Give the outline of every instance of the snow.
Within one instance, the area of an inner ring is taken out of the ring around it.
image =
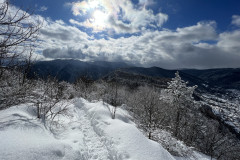
[[[194,151],[192,156],[188,158],[182,157],[175,157],[176,160],[211,160],[209,159],[214,160],[216,159],[214,158],[210,159],[212,158],[208,156],[199,152],[195,151]]]
[[[44,160],[55,159],[72,159],[76,158],[80,156],[78,152],[73,152],[70,145],[62,142],[58,140],[47,130],[45,128],[39,121],[35,119],[26,105],[20,105],[22,106],[15,107],[2,111],[0,117],[0,160],[14,160],[19,159],[17,160],[40,159]]]
[[[221,118],[224,123],[229,125],[230,127],[234,129],[236,133],[240,133],[240,116],[239,118],[240,113],[239,102],[240,92],[238,92],[234,90],[227,90],[229,91],[228,94],[230,95],[223,95],[222,98],[220,98],[213,94],[214,95],[207,94],[203,94],[204,101],[202,103],[207,105],[211,107],[213,109],[213,113],[220,118]],[[230,97],[232,98],[229,98]]]
[[[165,160],[172,160],[176,159],[159,144],[146,138],[136,127],[136,126],[133,122],[129,120],[129,114],[124,110],[119,108],[117,111],[116,119],[112,119],[109,110],[110,106],[101,102],[92,102],[92,103],[80,98],[70,102],[72,103],[69,107],[69,117],[58,116],[59,124],[49,126],[49,122],[44,125],[41,121],[36,118],[36,114],[31,104],[25,104],[9,108],[0,112],[0,160],[27,160],[40,159],[45,160],[49,159],[53,160],[57,159],[68,160],[74,159],[85,160],[91,160],[95,159],[100,160]]]
[[[93,115],[92,124],[98,134],[105,137],[105,143],[112,144],[111,150],[115,155],[113,156],[119,159],[126,159],[147,160],[145,159],[151,160],[166,159],[171,160],[175,159],[164,149],[163,149],[161,145],[157,143],[146,138],[135,126],[133,122],[129,121],[126,114],[122,109],[118,109],[117,112],[116,119],[113,120],[107,107],[112,107],[110,106],[104,106],[101,101],[97,103],[94,103],[90,105],[86,106],[86,111],[89,115]]]

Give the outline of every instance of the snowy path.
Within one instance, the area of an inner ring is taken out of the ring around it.
[[[175,159],[157,143],[147,139],[135,126],[128,118],[125,111],[119,109],[116,115],[116,119],[112,119],[108,109],[102,102],[87,102],[86,100],[80,99],[75,105],[75,112],[77,112],[79,124],[81,125],[81,131],[84,135],[83,142],[86,146],[84,157],[88,159],[121,160],[164,160],[162,159],[171,160]]]
[[[106,160],[110,159],[109,156],[109,152],[107,148],[99,135],[95,132],[93,127],[91,124],[91,118],[93,117],[88,117],[88,116],[83,109],[79,108],[74,109],[76,110],[78,117],[78,122],[79,128],[83,134],[83,140],[84,146],[85,146],[82,154],[83,154],[84,159],[91,160]],[[74,127],[71,129],[75,129]]]

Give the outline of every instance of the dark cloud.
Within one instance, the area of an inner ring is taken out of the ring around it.
[[[230,55],[229,53],[222,50],[221,48],[214,46],[210,48],[204,48],[187,44],[189,45],[185,45],[180,48],[179,52],[183,54],[179,54],[176,58],[176,62],[177,66],[174,67],[177,68],[201,68],[203,69],[208,68],[212,68],[231,67],[239,67],[240,57],[233,54]]]
[[[84,59],[86,56],[82,53],[81,49],[76,50],[72,48],[67,48],[59,49],[61,48],[56,48],[54,49],[47,49],[43,50],[43,56],[47,58],[69,58]]]
[[[59,30],[57,31],[59,32],[53,32],[46,30],[42,29],[41,31],[40,29],[41,34],[54,38],[60,40],[70,40],[72,38],[71,35],[70,33],[69,35],[69,32],[65,30],[66,31],[62,30],[63,31]]]

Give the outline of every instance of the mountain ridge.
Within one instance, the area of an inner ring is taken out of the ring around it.
[[[176,70],[172,69],[170,70],[161,68],[154,66],[149,68],[132,66],[126,63],[122,62],[112,62],[98,61],[86,62],[72,59],[68,60],[57,59],[52,61],[41,61],[34,63],[30,72],[29,77],[36,78],[36,75],[41,78],[47,78],[49,75],[56,78],[61,81],[66,81],[71,83],[75,82],[78,78],[82,76],[86,76],[94,80],[103,79],[117,71],[121,71],[123,76],[123,73],[127,73],[128,77],[135,76],[138,74],[142,76],[148,76],[154,79],[166,78],[170,79],[174,77],[177,70],[178,71],[183,80],[188,81],[190,85],[198,85],[200,89],[205,90],[209,90],[209,88],[215,87],[227,89],[240,89],[240,68],[233,68],[211,69],[202,70],[196,69],[186,69]],[[132,78],[127,78],[130,80]]]

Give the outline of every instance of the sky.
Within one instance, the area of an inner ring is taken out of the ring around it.
[[[108,61],[126,62],[134,65],[147,67],[156,66],[169,69],[184,68],[196,68],[200,69],[213,68],[233,68],[240,67],[240,1],[236,0],[11,0],[12,6],[24,10],[30,8],[34,11],[35,17],[40,17],[44,24],[40,31],[39,38],[41,42],[37,47],[35,52],[40,60],[63,58],[72,58],[87,61],[103,60]]]

